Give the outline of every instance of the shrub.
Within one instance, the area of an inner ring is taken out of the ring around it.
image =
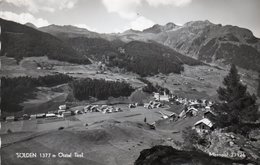
[[[199,135],[194,128],[193,130],[192,127],[186,127],[182,132],[182,136],[184,141],[183,148],[187,150],[196,150],[195,145],[197,145],[198,144],[200,140],[200,136]]]

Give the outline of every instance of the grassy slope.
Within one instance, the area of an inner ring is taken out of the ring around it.
[[[97,123],[87,128],[83,127],[75,127],[60,131],[53,131],[36,137],[21,141],[3,148],[1,150],[3,164],[34,164],[36,163],[40,165],[44,164],[83,164],[98,165],[102,164],[110,165],[133,164],[134,160],[138,157],[140,151],[154,144],[161,144],[161,137],[153,131],[151,131],[143,124],[128,122],[105,121],[107,122],[103,122]],[[16,159],[14,153],[17,152],[46,152],[57,153],[61,151],[65,153],[76,152],[84,152],[84,158],[76,158],[68,159],[64,158],[46,159],[24,159]],[[4,138],[7,138],[13,134],[11,134]]]

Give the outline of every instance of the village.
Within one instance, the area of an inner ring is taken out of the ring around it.
[[[47,123],[53,123],[68,120],[72,117],[76,117],[78,119],[87,123],[89,122],[83,117],[86,117],[92,113],[101,115],[104,114],[121,113],[121,117],[124,114],[132,117],[136,118],[135,114],[131,115],[131,113],[142,112],[142,115],[136,114],[139,116],[137,120],[146,122],[149,121],[149,125],[155,126],[158,120],[163,120],[178,121],[187,118],[196,116],[200,116],[200,120],[193,124],[193,128],[198,132],[206,132],[214,129],[214,123],[209,119],[215,116],[215,114],[212,109],[213,101],[208,100],[204,99],[192,99],[182,98],[172,95],[173,94],[167,95],[164,91],[164,94],[157,93],[153,93],[153,100],[149,101],[149,102],[142,105],[135,103],[115,105],[102,105],[94,104],[84,105],[73,107],[69,107],[65,104],[59,106],[56,110],[45,113],[29,114],[24,114],[20,117],[14,116],[8,116],[1,120],[5,121],[2,125],[2,131],[13,131],[10,123],[22,121],[36,121],[40,124]],[[182,109],[175,113],[174,110],[169,111],[171,105],[181,105]],[[102,117],[100,118],[92,119],[91,122],[97,122],[98,120],[102,120],[106,119]],[[55,127],[51,127],[48,129],[55,129]],[[113,116],[109,116],[109,118],[113,118]],[[66,123],[62,128],[66,127]],[[131,121],[131,118],[127,119]]]
[[[218,115],[215,110],[215,106],[217,102],[216,95],[212,94],[216,92],[216,86],[207,85],[209,76],[205,75],[212,74],[211,80],[213,85],[215,82],[215,75],[225,71],[219,70],[209,71],[212,67],[201,67],[194,69],[190,68],[180,75],[172,74],[167,76],[162,74],[146,78],[147,82],[143,79],[131,74],[115,74],[110,71],[97,73],[96,68],[91,68],[89,73],[78,74],[85,71],[72,70],[80,66],[69,66],[68,68],[61,66],[59,73],[74,75],[75,79],[87,76],[93,79],[102,79],[107,82],[127,82],[133,86],[134,90],[129,96],[123,97],[109,97],[103,100],[91,97],[86,100],[71,99],[71,89],[68,84],[62,84],[51,87],[37,87],[38,91],[36,97],[23,103],[24,109],[18,113],[11,113],[1,117],[1,127],[0,134],[4,137],[2,145],[6,147],[14,143],[23,144],[22,142],[28,139],[38,139],[38,136],[47,134],[43,139],[47,143],[43,146],[48,147],[49,140],[55,146],[57,142],[52,139],[69,137],[68,143],[76,145],[86,142],[95,150],[96,147],[107,147],[106,151],[113,150],[120,155],[126,155],[126,157],[117,159],[125,163],[129,153],[133,155],[128,161],[132,162],[136,160],[142,150],[149,148],[155,145],[167,145],[177,149],[182,150],[188,140],[183,137],[183,133],[189,128],[188,132],[192,135],[195,131],[199,136],[199,139],[206,141],[204,145],[197,145],[196,147],[209,155],[217,157],[223,157],[241,159],[248,157],[248,153],[257,159],[257,150],[253,145],[257,146],[257,141],[249,142],[242,137],[232,133],[224,133],[217,126],[215,119]],[[152,92],[146,91],[143,89],[148,86],[150,81],[156,90]],[[90,151],[84,149],[80,146],[81,151],[90,159],[94,155],[86,154]],[[257,138],[257,132],[249,136],[254,140]],[[203,74],[199,75],[194,74],[198,70],[202,70]],[[113,137],[117,139],[112,142],[106,137]],[[122,152],[120,145],[124,145],[127,149]],[[75,137],[79,137],[81,142],[76,139],[74,141],[69,138]],[[100,139],[105,144],[94,146],[93,144],[100,143]],[[224,147],[228,147],[229,154],[225,153]],[[83,137],[90,136],[90,140],[81,137],[81,131]],[[95,160],[101,160],[105,162],[106,160],[102,158],[95,158]],[[105,153],[104,155],[108,157],[114,157]],[[63,142],[57,146],[64,146]],[[224,149],[215,149],[220,146]],[[37,69],[37,71],[42,71],[45,69]],[[223,78],[219,78],[220,83]],[[122,136],[126,133],[126,137]],[[206,91],[210,93],[202,92]]]

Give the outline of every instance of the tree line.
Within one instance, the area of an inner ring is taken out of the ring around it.
[[[87,79],[76,80],[70,83],[70,87],[72,88],[74,97],[79,100],[87,100],[91,97],[93,97],[102,100],[106,99],[111,96],[114,97],[127,96],[131,95],[131,94],[134,90],[131,86],[131,85],[125,82],[123,82],[105,81],[104,79],[95,79],[85,78]]]
[[[259,98],[260,96],[260,71],[258,74],[258,83],[257,94]]]
[[[72,80],[73,79],[69,76],[62,74],[55,74],[57,75],[53,75],[41,76],[37,78],[29,77],[28,76],[24,77],[14,77],[16,78],[2,77],[1,80],[1,110],[5,112],[16,112],[21,111],[23,107],[20,104],[28,99],[33,98],[37,95],[35,93],[37,90],[36,86],[37,87],[41,86],[48,87],[55,86],[61,84],[66,83]]]

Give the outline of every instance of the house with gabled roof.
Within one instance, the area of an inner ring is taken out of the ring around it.
[[[203,133],[208,132],[213,129],[213,122],[207,118],[204,118],[200,120],[195,123],[194,126],[197,132],[199,133]]]

